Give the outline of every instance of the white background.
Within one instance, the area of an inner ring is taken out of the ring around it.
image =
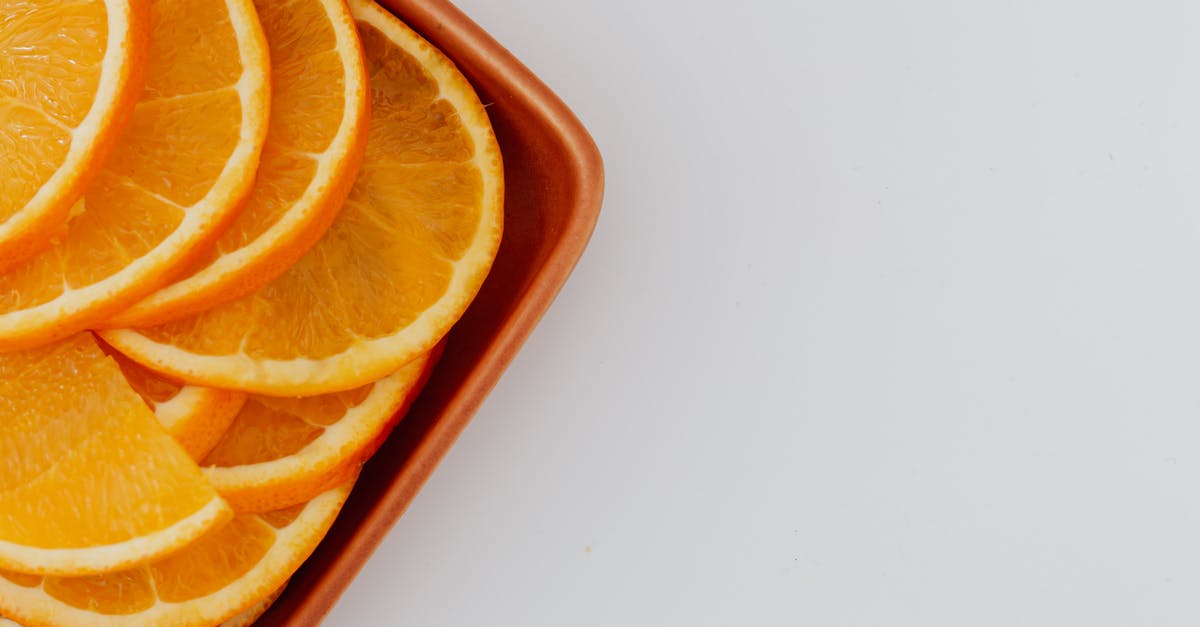
[[[1200,622],[1200,20],[1196,2],[885,0],[713,1],[459,0],[460,5],[562,95],[594,134],[607,161],[607,200],[593,242],[562,295],[465,434],[327,621],[333,626],[835,626],[1194,625]]]

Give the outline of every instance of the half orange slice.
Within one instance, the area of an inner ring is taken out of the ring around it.
[[[94,577],[42,577],[0,572],[0,612],[28,627],[162,625],[174,627],[206,627],[219,624],[244,612],[261,613],[263,603],[277,593],[323,538],[350,493],[351,482],[324,493],[305,505],[260,515],[239,515],[226,525],[212,531],[177,554],[137,568]]]
[[[164,431],[140,397],[129,386],[115,362],[103,353],[91,335],[85,333],[44,348],[0,355],[0,467],[0,568],[21,572],[72,576],[108,572],[141,564],[177,551],[214,527],[224,523],[232,513],[181,447]]]
[[[502,229],[502,170],[500,154],[486,112],[466,79],[448,59],[389,13],[370,2],[356,0],[350,3],[364,44],[371,87],[372,119],[364,164],[347,201],[328,233],[293,267],[259,291],[190,318],[157,326],[103,332],[104,338],[128,356],[153,368],[192,383],[280,396],[309,396],[356,388],[386,376],[433,347],[464,312],[485,279],[498,248]]]

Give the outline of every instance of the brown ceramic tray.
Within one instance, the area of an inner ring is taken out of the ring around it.
[[[351,497],[327,538],[292,580],[284,594],[258,625],[314,626],[321,621],[399,517],[485,398],[559,291],[586,246],[599,213],[603,186],[602,159],[591,137],[567,107],[517,59],[446,0],[378,0],[455,61],[472,83],[488,108],[504,158],[506,192],[504,237],[495,265],[475,302],[449,335],[443,357],[423,393],[383,447],[365,467]]]

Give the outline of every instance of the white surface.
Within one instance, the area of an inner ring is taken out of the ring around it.
[[[1200,6],[1192,2],[883,0],[700,2],[460,0],[462,6],[554,87],[590,127],[607,159],[608,194],[594,242],[564,292],[476,419],[327,621],[334,626],[563,626],[1194,625],[1200,622],[1200,280]]]

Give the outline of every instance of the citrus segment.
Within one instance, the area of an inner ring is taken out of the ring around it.
[[[87,333],[49,346],[24,352],[0,354],[0,485],[0,568],[29,573],[71,575],[107,572],[155,559],[178,549],[225,520],[231,512],[186,453],[162,429],[144,403],[129,386],[117,366]]]
[[[270,51],[272,71],[272,106],[269,129],[254,188],[238,216],[213,247],[206,250],[181,278],[104,323],[108,326],[132,326],[159,323],[193,314],[251,292],[275,278],[309,249],[329,226],[345,198],[361,162],[367,136],[368,106],[367,82],[361,48],[352,17],[342,0],[302,0],[286,3],[255,0]]]
[[[98,576],[73,578],[36,577],[0,572],[0,611],[28,627],[78,625],[100,626],[163,625],[178,627],[215,625],[231,619],[233,625],[245,625],[262,613],[327,532],[350,492],[353,480],[320,495],[304,505],[283,524],[265,516],[242,514],[172,556],[132,569]]]
[[[117,363],[129,384],[142,398],[151,409],[160,423],[194,460],[201,460],[216,444],[241,409],[248,396],[244,393],[179,383],[146,368],[115,351],[102,346]]]
[[[144,90],[113,151],[72,213],[64,232],[46,249],[0,275],[0,352],[34,347],[91,326],[151,292],[182,267],[227,224],[251,186],[267,128],[269,70],[262,31],[249,0],[151,0],[150,5],[150,53]]]
[[[61,230],[70,211],[112,147],[140,94],[147,55],[148,0],[90,0],[66,3],[55,0],[0,0],[0,121],[0,230],[0,272],[49,245],[51,236]]]
[[[419,391],[433,364],[429,355],[424,355],[392,375],[372,384],[346,392],[303,398],[281,398],[252,395],[221,440],[201,464],[208,480],[237,511],[269,511],[304,502],[355,474],[366,459],[370,457]]]
[[[482,104],[452,63],[386,11],[369,2],[351,2],[364,45],[371,89],[372,113],[366,158],[348,199],[329,231],[295,266],[258,291],[195,316],[163,325],[103,332],[105,338],[130,357],[158,370],[194,383],[281,396],[308,396],[355,388],[388,375],[432,347],[459,318],[479,288],[496,254],[502,228],[502,173],[499,150]]]

